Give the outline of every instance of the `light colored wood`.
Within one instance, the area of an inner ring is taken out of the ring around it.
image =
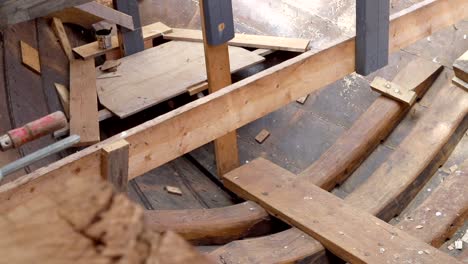
[[[81,138],[79,145],[84,146],[91,145],[100,141],[100,134],[98,116],[98,105],[96,91],[96,76],[94,62],[93,58],[88,60],[74,60],[70,62],[70,133],[73,134],[79,135]]]
[[[129,148],[130,144],[126,141],[122,139],[122,140],[112,143],[103,147],[102,156],[102,171],[101,176],[113,185],[116,191],[124,193],[127,193],[128,187],[128,172],[129,152]]]
[[[294,180],[296,175],[266,160],[260,158],[225,175],[224,182],[227,187],[245,199],[256,201],[268,211],[291,225],[295,226],[319,241],[329,250],[342,259],[351,263],[459,263],[453,258],[381,220],[363,211],[359,211],[332,194],[303,179]]]
[[[44,16],[58,10],[59,10],[93,1],[91,0],[66,0],[68,1],[60,0],[33,0],[25,1],[7,0],[0,2],[0,28],[3,28],[7,26],[40,17]]]
[[[109,22],[119,25],[130,30],[134,30],[133,18],[131,16],[114,9],[102,4],[93,1],[93,2],[86,3],[75,7],[76,8],[83,11],[91,14]]]
[[[267,49],[258,49],[251,51],[261,56],[266,56],[271,54],[275,52],[275,50]]]
[[[401,86],[395,83],[390,82],[380,77],[376,77],[371,84],[371,88],[375,91],[380,93],[383,95],[388,97],[410,105],[413,105],[417,98],[417,96],[415,92],[408,89],[407,87]]]
[[[105,109],[101,109],[98,113],[99,117],[99,122],[101,122],[110,118],[114,116],[109,110]],[[69,135],[69,130],[70,128],[68,124],[67,126],[60,130],[54,132],[54,138],[58,139],[66,136]]]
[[[270,135],[270,134],[267,130],[263,129],[255,138],[256,141],[260,144],[262,144]]]
[[[468,83],[468,52],[467,50],[464,54],[455,61],[453,66],[455,73],[456,77],[457,77],[461,80],[466,83]]]
[[[54,180],[61,177],[78,177],[86,173],[96,175],[100,174],[100,149],[106,144],[124,138],[133,146],[130,150],[129,178],[134,178],[193,150],[225,134],[276,110],[302,96],[309,94],[354,72],[354,37],[319,52],[309,51],[249,78],[152,120],[109,139],[104,143],[88,148],[10,183],[0,186],[0,202],[0,210],[20,204],[34,196],[30,191],[34,187],[35,193],[46,191],[54,186]],[[466,17],[464,10],[468,10],[468,2],[464,0],[437,0],[403,11],[396,16],[392,16],[391,27],[393,33],[390,38],[391,52],[410,44],[423,37]],[[229,104],[231,111],[222,110]],[[440,14],[442,9],[444,16],[432,14]]]
[[[112,36],[112,47],[108,49],[104,50],[99,48],[97,41],[74,48],[73,51],[83,58],[86,59],[102,55],[112,51],[119,50],[119,42],[117,36]],[[143,40],[147,40],[156,38],[160,36],[164,33],[170,32],[172,29],[160,22],[152,24],[142,27],[143,35]]]
[[[306,96],[301,97],[296,100],[296,102],[300,103],[301,104],[305,104],[305,103],[307,100],[309,96],[310,95],[306,95]]]
[[[20,41],[21,55],[23,65],[24,65],[35,72],[39,74],[41,73],[41,69],[40,62],[39,54],[37,50],[26,43],[22,41]]]
[[[207,82],[204,82],[197,84],[190,87],[187,90],[190,96],[192,96],[197,95],[197,94],[206,90],[208,90],[208,84]]]
[[[173,186],[165,186],[164,188],[169,194],[180,195],[180,196],[183,195],[182,190],[181,192],[180,188]]]
[[[468,216],[468,183],[468,159],[463,164],[461,170],[456,170],[441,183],[421,205],[411,212],[400,217],[402,221],[395,225],[409,234],[419,238],[427,243],[429,243],[435,247],[441,247],[464,223]],[[442,214],[440,216],[436,215],[438,211]]]
[[[120,64],[122,63],[118,60],[106,60],[104,64],[99,67],[100,70],[103,71],[109,71],[113,72],[117,70],[118,66],[122,65]]]
[[[117,72],[122,78],[101,79],[97,80],[98,92],[100,102],[108,109],[119,117],[124,118],[171,98],[186,92],[188,87],[206,80],[206,75],[203,50],[203,45],[198,43],[182,42],[169,42],[124,58],[120,59],[122,63]],[[231,70],[234,72],[264,60],[264,58],[241,48],[230,47],[231,65]]]
[[[58,18],[54,17],[53,19],[52,17],[52,27],[61,44],[61,46],[65,54],[69,60],[70,61],[74,60],[75,59],[73,53],[70,43],[67,36],[61,20]]]
[[[54,84],[60,100],[64,111],[64,112],[69,120],[70,116],[69,107],[70,105],[69,99],[70,97],[69,92],[67,87],[61,84],[56,83]]]
[[[307,51],[310,40],[305,39],[291,38],[287,38],[271,36],[254,35],[242,34],[236,34],[234,39],[228,42],[229,45],[250,48],[274,50],[290,51],[295,52],[303,52]],[[188,41],[203,42],[202,31],[198,30],[187,29],[173,28],[172,32],[166,33],[164,34],[164,38],[170,40]]]
[[[468,83],[457,77],[454,77],[452,80],[453,83],[459,87],[466,90],[467,92],[468,90]]]

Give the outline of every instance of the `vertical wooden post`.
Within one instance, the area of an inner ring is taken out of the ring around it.
[[[115,9],[127,14],[133,17],[133,21],[135,30],[132,31],[122,27],[118,26],[118,33],[119,41],[121,52],[121,56],[128,56],[133,54],[144,50],[144,44],[142,32],[138,0],[113,0],[113,4]]]
[[[127,192],[128,181],[129,163],[129,143],[123,139],[103,147],[102,152],[101,171],[101,175],[111,183],[112,183],[117,191],[125,193]]]
[[[231,77],[229,55],[227,42],[216,46],[210,45],[207,40],[207,28],[205,16],[204,3],[205,0],[201,0],[200,3],[202,26],[204,38],[205,57],[208,81],[209,91],[211,93],[215,92],[231,84],[232,82]],[[239,165],[238,149],[237,144],[237,134],[235,130],[219,138],[214,141],[215,147],[215,153],[218,176],[221,177],[228,172],[238,167]]]

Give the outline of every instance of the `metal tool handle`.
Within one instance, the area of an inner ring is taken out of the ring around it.
[[[44,148],[32,153],[17,160],[1,168],[0,169],[0,181],[6,176],[15,172],[36,162],[44,158],[73,146],[80,141],[80,136],[76,135],[73,135]]]

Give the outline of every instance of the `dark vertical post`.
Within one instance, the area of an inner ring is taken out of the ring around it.
[[[356,0],[356,72],[363,75],[367,75],[387,65],[388,64],[389,48],[389,19],[390,5],[389,0]]]
[[[132,31],[125,28],[119,26],[119,39],[120,45],[122,52],[122,56],[128,56],[133,54],[144,50],[144,45],[140,17],[138,2],[137,0],[113,0],[114,8],[120,11],[133,17],[133,21],[135,30]]]

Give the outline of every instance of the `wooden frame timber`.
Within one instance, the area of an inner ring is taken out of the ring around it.
[[[355,71],[355,41],[353,37],[319,52],[310,51],[258,74],[136,127],[48,166],[40,169],[13,182],[0,187],[0,199],[11,201],[7,203],[2,203],[0,207],[9,207],[28,199],[38,192],[47,190],[54,178],[78,175],[100,175],[100,154],[104,146],[120,139],[125,139],[130,143],[129,178],[134,178],[146,172],[232,131],[273,111],[300,97],[313,92]],[[468,3],[463,0],[426,0],[392,16],[390,27],[390,51],[394,51],[406,46],[442,28],[450,25],[468,16]]]

